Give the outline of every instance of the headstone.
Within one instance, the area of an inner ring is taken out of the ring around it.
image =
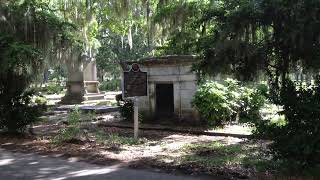
[[[76,55],[71,59],[65,63],[68,69],[68,78],[66,83],[67,87],[67,91],[65,95],[60,103],[65,104],[78,104],[84,101],[89,100],[99,100],[104,99],[105,94],[100,92],[98,86],[99,88],[99,83],[97,80],[97,75],[96,62],[94,58],[90,58],[86,57],[79,60],[79,54],[77,57]]]

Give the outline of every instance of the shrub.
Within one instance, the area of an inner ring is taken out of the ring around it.
[[[241,123],[248,123],[252,125],[254,125],[260,122],[261,122],[262,119],[260,111],[266,102],[266,98],[262,92],[257,89],[253,88],[242,87],[240,90],[241,94],[241,101],[240,99],[241,106],[239,112],[239,119]]]
[[[81,137],[85,134],[84,133],[80,128],[81,119],[81,114],[80,110],[77,107],[70,112],[69,113],[67,119],[67,126],[59,130],[58,134],[53,138],[53,142],[57,143],[70,142],[79,142],[81,141]]]
[[[6,129],[9,133],[23,132],[25,131],[27,126],[40,120],[39,117],[41,115],[43,108],[40,107],[42,106],[31,106],[31,97],[33,96],[33,92],[25,92],[18,96],[14,96],[8,99],[6,100],[8,101],[2,101],[6,98],[0,98],[0,128],[2,128]]]
[[[59,94],[63,91],[63,87],[59,84],[55,83],[49,83],[46,88],[47,95],[48,94]]]
[[[75,107],[72,111],[68,113],[68,115],[67,119],[69,124],[72,125],[78,125],[80,123],[81,119],[80,120],[81,116],[81,113],[78,107]]]
[[[103,81],[100,85],[99,89],[105,91],[119,91],[120,89],[121,80],[119,79],[113,79],[111,80]]]
[[[228,96],[228,91],[227,87],[223,85],[216,82],[209,82],[202,84],[197,91],[195,95],[193,100],[193,104],[200,113],[202,117],[209,125],[218,126],[230,119],[231,115],[233,115],[235,112],[232,107],[232,105],[236,103],[235,102],[231,102]]]
[[[130,99],[124,99],[123,101],[122,94],[117,94],[119,95],[116,95],[117,104],[120,108],[120,113],[123,118],[127,121],[132,121],[133,123],[134,117],[134,102]],[[144,113],[139,112],[138,117],[139,122],[143,122],[148,119],[144,118],[146,117]]]
[[[201,84],[195,95],[192,103],[195,107],[200,113],[204,121],[210,125],[215,126],[220,126],[224,124],[229,121],[232,121],[236,119],[236,115],[239,113],[240,121],[246,123],[253,123],[261,119],[259,111],[265,102],[265,97],[257,89],[241,86],[237,80],[228,79],[222,83],[214,82],[206,82]]]
[[[119,106],[121,105],[119,104],[122,100],[123,102],[123,99],[122,94],[118,94],[114,97],[116,97],[116,100]]]
[[[77,138],[81,136],[81,131],[79,127],[77,126],[69,126],[69,127],[61,129],[58,131],[58,135],[55,136],[53,140],[54,143],[61,143],[75,141],[81,141]]]
[[[34,103],[38,105],[46,105],[47,103],[47,98],[46,98],[42,96],[36,96],[34,99]]]
[[[267,127],[273,132],[271,138],[274,142],[271,147],[276,158],[286,159],[291,162],[294,162],[303,167],[312,166],[320,163],[320,91],[320,87],[318,82],[316,86],[306,87],[297,86],[291,81],[287,80],[281,89],[280,94],[280,103],[283,107],[283,111],[281,112],[285,117],[286,123],[281,126],[271,126]]]
[[[122,100],[124,101],[120,101],[119,106],[120,104],[120,113],[123,118],[128,121],[133,121],[134,111],[134,104],[132,100]]]
[[[3,128],[12,133],[21,132],[25,130],[27,125],[31,124],[37,121],[41,113],[41,109],[31,105],[31,98],[34,93],[27,90],[41,64],[41,57],[40,52],[31,45],[17,41],[11,36],[1,33],[0,34],[0,104],[0,128]]]
[[[267,98],[269,97],[269,87],[265,84],[258,84],[256,87],[257,90],[259,94],[260,94]]]

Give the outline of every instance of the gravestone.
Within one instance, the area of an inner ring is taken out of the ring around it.
[[[97,73],[96,62],[94,58],[90,58],[86,57],[79,60],[79,55],[66,62],[66,64],[68,71],[68,76],[66,84],[67,88],[67,91],[65,95],[62,99],[60,103],[63,104],[78,104],[88,100],[103,100],[105,95],[105,94],[99,91],[99,83],[97,80]]]

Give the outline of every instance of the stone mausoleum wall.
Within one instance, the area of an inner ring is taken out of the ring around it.
[[[191,105],[192,100],[197,88],[197,77],[195,73],[191,71],[192,64],[197,61],[196,56],[165,56],[167,57],[148,58],[142,59],[136,62],[140,65],[141,70],[148,73],[148,97],[140,97],[138,102],[139,108],[139,112],[142,112],[145,118],[152,119],[158,119],[157,115],[156,92],[156,84],[173,84],[174,106],[174,118],[176,119],[192,121],[199,121],[199,116],[196,110]]]

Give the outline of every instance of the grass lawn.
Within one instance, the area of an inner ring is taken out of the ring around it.
[[[267,148],[264,149],[265,141],[262,146],[262,142],[254,141],[246,141],[234,144],[225,144],[220,141],[215,141],[213,142],[205,143],[189,144],[183,147],[182,151],[183,150],[185,154],[182,159],[182,163],[196,163],[208,167],[228,167],[234,169],[240,168],[245,169],[249,168],[254,170],[256,172],[265,172],[271,170],[272,164],[271,157],[267,155]]]

